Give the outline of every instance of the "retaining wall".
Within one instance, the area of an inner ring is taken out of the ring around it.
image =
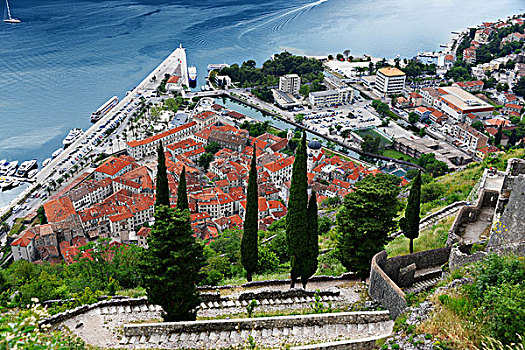
[[[386,251],[382,251],[374,256],[372,259],[369,286],[369,295],[374,299],[380,302],[383,306],[389,310],[394,319],[404,312],[407,305],[405,294],[390,278],[383,270],[387,260],[387,255]]]
[[[328,341],[336,339],[359,339],[371,336],[388,336],[391,332],[393,323],[390,319],[388,310],[374,312],[357,312],[322,314],[240,319],[185,322],[139,324],[128,324],[123,327],[124,336],[120,343],[129,347],[142,348],[222,348],[242,345],[246,343],[250,335],[254,342],[262,344],[266,347],[281,347],[285,344],[302,344],[310,342]]]

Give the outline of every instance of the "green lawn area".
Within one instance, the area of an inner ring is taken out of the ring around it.
[[[23,221],[24,223],[24,218],[17,218],[14,223],[9,233],[9,235],[16,235],[21,232],[24,228],[25,227]]]
[[[391,141],[381,135],[374,130],[372,129],[366,129],[368,130],[363,130],[357,131],[357,134],[362,137],[366,136],[364,135],[369,135],[375,138],[376,137],[380,137],[381,142],[380,140],[379,148],[384,148],[391,145]]]
[[[403,154],[403,153],[393,149],[386,149],[381,152],[382,155],[385,156],[396,159],[399,159],[407,161],[414,163],[416,163],[416,159],[410,156]]]
[[[455,218],[455,214],[442,220],[433,226],[420,231],[419,237],[414,240],[414,253],[427,250],[439,248],[445,246],[449,231]],[[409,240],[403,234],[393,240],[385,247],[389,257],[409,254]]]

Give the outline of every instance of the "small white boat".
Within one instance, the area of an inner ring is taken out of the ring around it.
[[[23,162],[18,169],[17,174],[17,175],[22,177],[27,175],[28,171],[33,169],[33,168],[37,167],[37,160],[35,159],[31,159],[33,160],[25,161]]]
[[[1,182],[0,183],[0,188],[2,188],[4,190],[10,187],[11,187],[12,184],[12,180],[9,178],[3,178],[5,179]]]
[[[17,23],[21,23],[21,21],[19,19],[15,18],[12,17],[11,14],[9,5],[8,0],[6,0],[6,5],[7,9],[8,19],[4,19],[4,22],[7,23],[15,24]]]
[[[32,178],[36,176],[39,171],[38,169],[32,169],[34,170],[30,170],[28,173],[28,178]]]
[[[10,163],[9,164],[7,167],[7,171],[6,169],[5,175],[9,175],[7,176],[13,175],[15,174],[18,167],[18,161],[14,161]]]
[[[48,158],[44,160],[42,164],[42,166],[43,168],[47,166],[52,160],[51,158]],[[63,150],[61,149],[60,149],[61,151]]]
[[[57,150],[53,152],[52,157],[52,158],[56,158],[57,157],[63,152],[63,148],[61,148],[57,149]]]

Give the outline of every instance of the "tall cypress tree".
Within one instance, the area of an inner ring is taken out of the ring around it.
[[[288,206],[288,213],[286,219],[286,233],[288,246],[291,259],[291,288],[294,288],[296,280],[301,274],[307,251],[305,243],[308,229],[307,210],[308,195],[307,192],[307,163],[306,134],[304,130],[302,139],[300,144],[296,151],[294,164],[293,165],[290,192]]]
[[[318,239],[318,212],[316,191],[312,191],[308,205],[307,211],[308,225],[307,236],[305,242],[307,250],[306,258],[303,265],[303,270],[301,273],[301,281],[305,289],[309,278],[317,271],[319,250]]]
[[[257,267],[258,261],[258,189],[257,180],[256,157],[256,148],[254,145],[253,149],[253,153],[249,175],[247,191],[247,196],[246,209],[244,221],[244,229],[241,244],[241,262],[247,273],[247,280],[252,282],[252,276]]]
[[[177,202],[176,206],[177,210],[184,210],[188,209],[189,211],[189,206],[187,193],[186,178],[186,173],[184,165],[180,175],[178,188],[177,191]]]
[[[420,170],[412,183],[408,199],[407,206],[405,210],[405,216],[400,221],[400,227],[405,235],[410,241],[410,245],[409,247],[411,255],[413,252],[413,240],[419,236],[420,212],[421,181],[421,172]]]
[[[156,198],[155,207],[162,205],[170,206],[170,196],[165,159],[164,149],[162,143],[160,143],[157,151],[158,153],[157,177],[156,180]]]
[[[188,211],[176,210],[160,204],[155,211],[155,224],[148,238],[148,249],[144,251],[139,264],[140,269],[149,302],[160,305],[163,310],[162,318],[167,322],[180,321],[191,321],[196,319],[196,309],[200,302],[195,286],[203,279],[200,271],[205,264],[203,246],[194,239]]]

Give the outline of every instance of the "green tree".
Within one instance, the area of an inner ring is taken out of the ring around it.
[[[295,122],[297,123],[301,123],[304,119],[304,114],[302,113],[300,113],[295,116],[294,117]]]
[[[307,212],[308,228],[306,239],[304,243],[306,246],[306,254],[305,261],[303,265],[303,270],[301,273],[301,280],[302,284],[305,289],[309,278],[317,271],[319,250],[318,238],[319,232],[318,213],[316,192],[313,190],[308,203]]]
[[[518,81],[516,85],[513,87],[513,91],[516,95],[520,96],[525,97],[525,77],[521,77]]]
[[[155,211],[155,224],[148,238],[148,249],[144,251],[140,267],[149,303],[160,305],[163,309],[162,317],[166,322],[195,320],[197,306],[201,303],[196,291],[196,285],[202,280],[201,269],[205,264],[203,248],[193,236],[193,232],[189,218],[189,212],[172,209],[164,205],[159,205]]]
[[[409,122],[412,124],[414,124],[420,121],[420,116],[418,115],[414,112],[410,112],[409,115]]]
[[[303,84],[300,86],[299,93],[300,95],[304,97],[307,97],[309,94],[310,90],[308,85],[307,84]]]
[[[155,207],[162,205],[170,206],[170,195],[167,174],[166,163],[163,145],[160,142],[157,150],[158,156],[157,172],[156,181],[156,198]]]
[[[37,215],[40,221],[40,224],[47,224],[48,222],[47,217],[45,213],[44,207],[41,205],[37,210]]]
[[[208,169],[210,164],[213,160],[214,159],[214,155],[211,153],[204,153],[199,157],[198,162],[199,166],[200,166],[206,170]]]
[[[363,141],[361,144],[361,148],[363,152],[372,153],[377,153],[379,148],[380,140],[380,136],[374,137],[368,134],[363,137]]]
[[[306,247],[304,243],[307,236],[308,227],[307,212],[308,195],[307,192],[307,165],[306,142],[306,134],[304,130],[302,139],[300,144],[296,151],[292,172],[291,184],[288,205],[288,212],[286,218],[286,229],[287,239],[291,261],[291,288],[295,287],[296,279],[301,276],[302,267],[306,258]]]
[[[258,205],[258,190],[257,179],[256,156],[256,147],[253,147],[253,152],[248,182],[246,204],[246,209],[244,221],[244,230],[241,243],[241,262],[247,273],[247,278],[248,282],[252,281],[252,274],[256,271],[258,263],[258,218],[259,214]]]
[[[485,129],[483,122],[476,120],[471,125],[473,128],[481,132],[483,132]]]
[[[409,247],[411,255],[413,252],[413,240],[419,236],[420,210],[421,184],[421,172],[418,173],[414,180],[413,180],[408,199],[407,206],[405,210],[405,216],[400,221],[400,227],[404,234],[410,241]]]
[[[208,145],[204,147],[207,153],[215,154],[216,153],[223,148],[217,142],[213,141],[208,144]]]
[[[177,201],[176,206],[177,210],[189,210],[189,206],[187,193],[186,178],[186,172],[185,167],[184,165],[180,175],[178,188],[177,189]]]
[[[399,201],[397,197],[400,191],[399,185],[400,181],[398,177],[388,174],[378,174],[374,176],[368,176],[355,184],[355,191],[345,197],[343,206],[337,216],[337,232],[336,255],[344,267],[349,271],[357,272],[363,280],[368,276],[371,260],[374,255],[384,249],[385,244],[389,241],[389,235],[397,229],[397,223],[394,219],[399,209]]]
[[[500,124],[498,128],[496,135],[495,133],[494,144],[497,145],[495,146],[500,145],[502,137],[502,124]]]

